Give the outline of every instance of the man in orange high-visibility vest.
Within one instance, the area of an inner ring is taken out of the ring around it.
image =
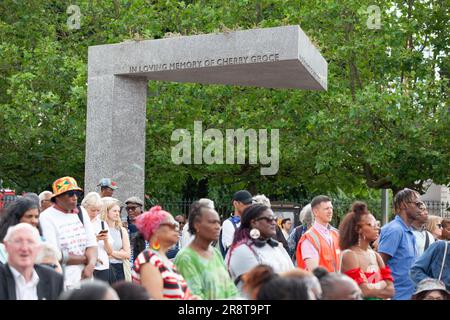
[[[315,221],[313,225],[301,238],[297,246],[296,253],[297,263],[300,268],[309,270],[311,271],[317,267],[322,267],[326,269],[330,272],[338,272],[340,269],[340,255],[338,230],[334,228],[329,224],[332,219],[333,213],[333,208],[330,197],[321,195],[316,197],[311,201],[311,206]]]

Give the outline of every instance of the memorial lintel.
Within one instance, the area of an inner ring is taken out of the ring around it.
[[[207,58],[196,60],[190,60],[171,62],[167,62],[156,64],[148,64],[129,66],[129,73],[154,72],[170,70],[180,70],[185,69],[198,68],[222,66],[266,62],[274,62],[279,61],[279,53],[269,53],[267,54],[258,54],[246,56],[232,56],[215,59],[213,58]]]

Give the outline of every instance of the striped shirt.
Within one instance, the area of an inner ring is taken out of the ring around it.
[[[132,272],[132,278],[135,283],[141,284],[140,271],[141,266],[146,263],[149,263],[159,269],[163,280],[163,297],[167,299],[191,299],[191,294],[183,277],[177,272],[175,267],[171,261],[162,261],[158,254],[151,250],[145,250],[139,254],[135,260]]]

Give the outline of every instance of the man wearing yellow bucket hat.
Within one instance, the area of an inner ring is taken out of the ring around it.
[[[53,205],[41,213],[39,220],[45,240],[52,244],[62,252],[62,264],[65,265],[65,284],[66,288],[78,287],[81,279],[90,278],[92,277],[97,258],[97,243],[93,228],[87,213],[83,208],[77,205],[78,197],[82,191],[74,178],[66,176],[58,179],[53,183],[53,194],[51,198]]]

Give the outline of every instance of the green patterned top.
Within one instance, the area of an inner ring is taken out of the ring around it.
[[[186,247],[179,251],[174,261],[178,271],[185,279],[191,292],[205,300],[227,299],[236,297],[240,294],[230,277],[221,254],[216,248],[213,248],[214,252],[212,257],[208,259],[201,256],[190,247]]]

